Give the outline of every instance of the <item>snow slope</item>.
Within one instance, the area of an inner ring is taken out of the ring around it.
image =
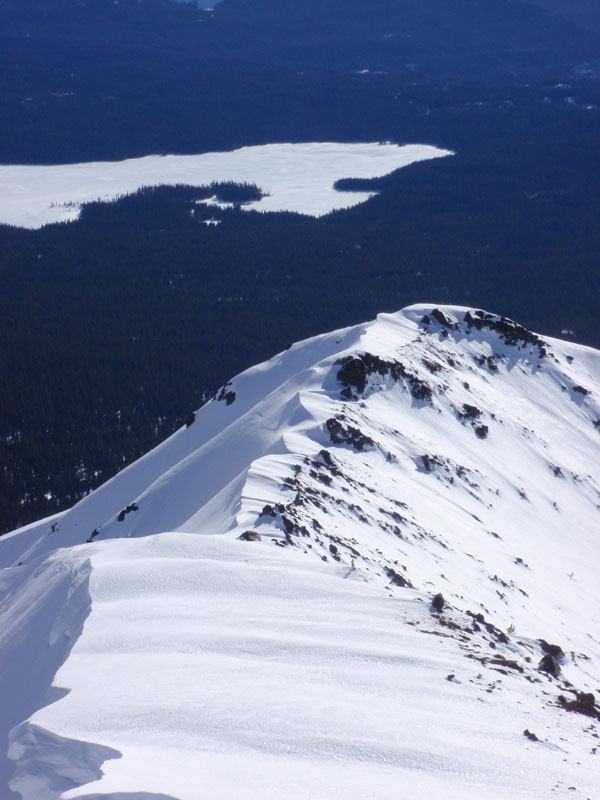
[[[340,178],[370,178],[382,176],[415,162],[451,155],[449,151],[426,145],[398,145],[387,143],[322,143],[281,143],[241,148],[233,151],[205,153],[197,155],[153,155],[116,162],[97,162],[57,165],[0,165],[0,223],[35,229],[49,223],[75,221],[79,216],[82,204],[99,200],[107,202],[144,187],[183,184],[202,187],[217,182],[255,183],[266,194],[261,199],[243,206],[245,210],[290,211],[317,216],[356,205],[369,199],[374,192],[340,192],[332,186]]]
[[[312,338],[235,377],[177,433],[67,512],[0,538],[2,605],[0,676],[10,746],[3,773],[23,798],[280,798],[283,792],[294,798],[481,798],[598,797],[600,790],[597,748],[599,712],[591,693],[600,690],[598,488],[600,354],[588,348],[539,337],[506,319],[464,308],[415,306],[366,324]],[[446,601],[442,609],[431,604],[438,591]],[[543,657],[556,676],[538,668]]]

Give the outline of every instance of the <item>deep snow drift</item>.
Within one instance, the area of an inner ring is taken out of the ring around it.
[[[265,194],[260,200],[242,206],[244,210],[291,211],[316,216],[356,205],[369,199],[374,192],[336,191],[333,183],[342,178],[369,178],[380,177],[415,162],[451,155],[449,151],[426,145],[398,145],[387,143],[322,143],[281,143],[247,147],[232,151],[205,153],[197,155],[155,155],[115,162],[97,162],[57,165],[0,165],[0,223],[29,228],[38,228],[49,223],[75,221],[79,216],[82,204],[98,200],[107,202],[144,187],[183,184],[202,187],[217,182],[255,183]]]
[[[0,683],[10,745],[3,772],[25,800],[90,797],[117,798],[324,798],[504,798],[597,797],[600,791],[597,692],[600,688],[598,571],[600,352],[538,336],[503,318],[464,308],[415,306],[369,323],[313,338],[234,378],[176,434],[70,510],[1,538]]]

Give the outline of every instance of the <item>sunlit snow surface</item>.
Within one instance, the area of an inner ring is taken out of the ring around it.
[[[343,178],[370,178],[382,176],[415,162],[451,155],[449,151],[426,145],[398,145],[386,143],[284,143],[247,147],[232,151],[207,153],[196,155],[154,155],[117,162],[96,162],[61,165],[0,165],[0,223],[35,229],[50,223],[77,220],[82,204],[98,200],[110,201],[144,187],[182,184],[202,186],[215,182],[255,183],[267,195],[259,201],[247,204],[243,208],[264,211],[289,211],[318,216],[363,202],[373,195],[368,192],[338,192],[333,187],[334,181]]]
[[[238,376],[196,415],[196,420],[65,513],[0,538],[0,676],[3,736],[11,729],[9,757],[0,769],[26,800],[131,799],[355,800],[538,800],[600,797],[599,720],[560,708],[559,697],[600,689],[599,506],[600,353],[585,347],[535,336],[501,319],[456,307],[414,306],[368,323],[307,340]],[[367,354],[373,359],[364,386],[343,394],[339,359]],[[558,679],[539,671],[542,638],[566,652]],[[431,597],[441,590],[450,606],[441,614],[432,613]],[[337,437],[354,431],[367,438],[363,450]],[[260,541],[237,540],[248,529],[261,535]]]

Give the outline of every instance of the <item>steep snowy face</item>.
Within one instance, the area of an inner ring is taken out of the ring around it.
[[[317,614],[310,595],[348,607],[348,620],[339,615],[340,627],[368,624],[359,606],[372,603],[387,637],[394,636],[381,600],[405,603],[396,611],[422,644],[405,642],[431,664],[427,641],[439,636],[453,669],[447,685],[461,670],[470,686],[467,703],[495,692],[527,710],[544,730],[567,724],[565,742],[577,727],[575,759],[592,752],[599,713],[595,698],[600,668],[598,569],[600,562],[598,452],[600,429],[600,352],[536,335],[510,320],[475,309],[422,305],[303,342],[234,378],[175,435],[65,513],[1,538],[0,560],[14,595],[25,608],[33,569],[46,569],[59,547],[80,555],[79,575],[91,571],[90,594],[78,607],[91,617],[56,681],[73,693],[13,732],[12,754],[22,775],[13,785],[27,797],[35,797],[31,774],[50,747],[39,730],[123,752],[123,742],[138,741],[130,728],[115,734],[119,725],[105,709],[106,723],[88,723],[95,710],[79,711],[83,689],[76,691],[90,653],[114,670],[121,641],[139,640],[118,617],[129,607],[167,640],[178,613],[169,608],[181,594],[187,610],[215,598],[228,631],[242,618],[256,620],[289,618],[289,632],[269,630],[269,641],[300,641],[304,624],[288,605],[291,595],[302,600],[308,615]],[[522,766],[523,787],[511,786],[509,797],[526,796],[530,772],[555,766]],[[468,791],[462,778],[456,797],[487,797],[480,784]],[[108,656],[102,638],[103,618],[117,641]],[[449,773],[463,774],[450,761],[436,772],[446,789]],[[191,578],[190,550],[203,566],[196,586]],[[143,612],[145,588],[163,599]],[[127,697],[133,719],[148,699]],[[248,734],[276,723],[262,718],[243,729]],[[261,754],[277,751],[271,732],[260,747]],[[140,647],[149,664],[162,643]],[[115,791],[152,788],[115,780]],[[347,641],[338,654],[342,662],[357,645]],[[501,791],[508,779],[498,773],[489,783]],[[507,729],[497,719],[491,726],[502,741]],[[331,736],[340,736],[354,724],[344,720]],[[87,761],[98,764],[114,755],[95,753]],[[317,761],[329,750],[306,745]],[[318,703],[319,694],[301,694],[305,703]],[[203,641],[193,646],[210,653],[214,645]],[[410,690],[423,700],[428,691],[422,686]],[[304,783],[298,796],[317,796]],[[178,797],[196,797],[177,784]],[[81,621],[75,612],[70,628],[80,630]],[[272,796],[257,782],[256,796]],[[70,743],[65,750],[65,763],[74,758]],[[197,628],[185,631],[186,641],[197,636]],[[216,715],[219,702],[204,698]],[[414,674],[402,672],[401,680],[417,680]],[[250,573],[235,571],[243,560]]]
[[[117,537],[141,536],[166,531],[237,535],[263,540],[261,547],[288,546],[365,572],[371,578],[426,591],[434,587],[466,603],[493,607],[505,626],[521,620],[555,636],[561,623],[551,609],[558,595],[568,607],[575,585],[594,587],[598,553],[597,524],[600,500],[597,454],[600,419],[599,354],[587,348],[542,338],[507,319],[473,309],[419,306],[391,315],[380,315],[375,322],[307,340],[232,380],[174,436],[63,515],[2,540],[5,565],[57,547]],[[562,570],[549,581],[539,580],[558,560]],[[593,599],[575,593],[578,603]]]
[[[433,576],[463,590],[471,571],[481,572],[474,551],[515,551],[504,576],[491,581],[484,594],[496,597],[527,582],[526,555],[553,556],[553,548],[565,549],[565,590],[595,566],[589,559],[596,540],[592,533],[600,501],[596,455],[600,431],[599,354],[591,349],[539,337],[507,319],[475,310],[421,306],[378,317],[376,321],[305,341],[233,379],[176,434],[69,511],[2,539],[2,558],[5,565],[46,550],[87,541],[179,530],[213,535],[253,529],[269,544],[298,547],[350,564],[360,558],[373,574],[385,574],[388,559],[412,556],[402,573],[415,587]],[[457,576],[439,577],[451,550],[461,563]]]

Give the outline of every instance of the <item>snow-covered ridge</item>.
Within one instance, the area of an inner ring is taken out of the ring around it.
[[[600,500],[597,459],[600,418],[600,352],[536,335],[509,320],[474,309],[421,305],[357,326],[309,339],[234,378],[175,435],[65,513],[0,538],[0,575],[6,595],[1,665],[60,642],[66,659],[53,683],[70,692],[13,729],[10,754],[18,769],[12,786],[28,799],[136,792],[179,798],[228,797],[242,784],[247,798],[306,797],[392,798],[402,784],[408,793],[457,798],[573,796],[596,796],[600,787],[595,750],[599,712],[591,693],[599,689],[598,519]],[[58,599],[67,572],[76,587],[56,625],[45,617],[41,602],[26,610],[34,587]],[[40,699],[48,679],[48,669],[36,679]],[[12,715],[32,712],[23,702]]]
[[[109,202],[144,187],[184,184],[194,186],[205,186],[215,182],[253,183],[265,193],[261,199],[243,206],[245,210],[290,211],[316,216],[356,205],[369,199],[373,192],[343,192],[334,190],[334,183],[341,178],[369,178],[380,177],[415,162],[451,155],[449,151],[426,145],[397,145],[389,143],[321,143],[281,143],[247,147],[232,151],[205,153],[197,155],[153,155],[116,162],[95,162],[47,166],[27,165],[0,165],[0,223],[29,228],[38,228],[48,223],[73,221],[78,219],[82,204],[97,201]]]

